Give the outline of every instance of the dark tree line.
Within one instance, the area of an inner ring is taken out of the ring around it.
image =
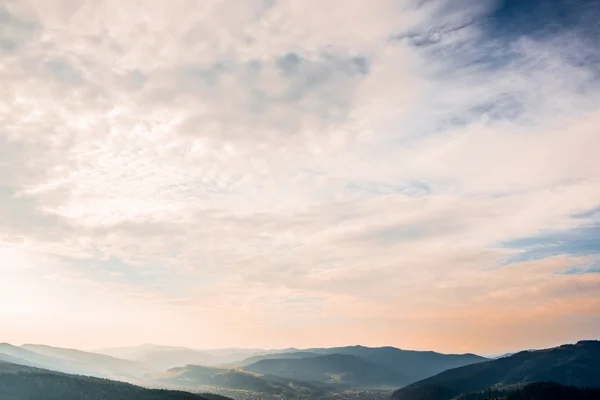
[[[207,400],[205,397],[187,392],[177,391],[148,389],[120,382],[95,378],[43,372],[22,372],[13,373],[0,373],[0,400],[7,400]],[[210,396],[212,400],[215,396]]]
[[[512,389],[513,390],[505,389],[495,390],[490,388],[485,392],[466,394],[458,397],[458,400],[600,400],[600,388],[581,388],[570,386],[561,385],[553,382],[538,382],[527,385],[522,388]]]
[[[541,382],[539,383],[534,383],[526,386],[522,389],[515,391],[507,396],[507,400],[600,400],[600,388],[581,388],[570,386],[565,386],[551,382]]]

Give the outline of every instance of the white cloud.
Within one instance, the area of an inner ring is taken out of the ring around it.
[[[107,290],[119,303],[135,296],[140,305],[128,311],[153,325],[152,306],[195,331],[194,313],[201,309],[204,324],[219,326],[257,322],[256,333],[281,325],[276,321],[290,314],[302,319],[315,312],[314,324],[378,315],[376,326],[417,318],[412,309],[438,318],[444,305],[464,311],[466,298],[455,291],[477,294],[490,309],[501,306],[501,299],[524,290],[512,273],[497,266],[515,251],[498,248],[499,243],[555,229],[575,229],[587,222],[570,216],[595,208],[600,194],[599,134],[598,86],[593,72],[570,57],[586,46],[572,37],[487,43],[478,21],[494,4],[482,1],[477,8],[453,2],[350,1],[342,7],[332,2],[268,1],[237,2],[149,1],[143,11],[135,1],[11,2],[0,17],[11,21],[10,45],[0,55],[0,157],[0,240],[6,244],[26,243],[31,254],[43,253],[60,261],[37,263],[68,288],[94,286],[89,302],[108,319],[113,303],[98,306],[97,299]],[[575,261],[562,258],[548,267],[514,267],[525,283],[540,286],[524,312],[553,296],[571,298],[577,294],[551,292],[555,273]],[[33,276],[14,276],[14,282],[38,282]],[[45,305],[49,311],[62,304],[58,297]],[[220,345],[218,336],[206,335],[204,339]],[[384,328],[372,337],[389,337]],[[154,340],[171,340],[171,331]],[[422,345],[407,333],[406,341]],[[74,310],[63,310],[63,321]],[[415,321],[415,332],[426,326]],[[112,259],[117,266],[101,264]]]

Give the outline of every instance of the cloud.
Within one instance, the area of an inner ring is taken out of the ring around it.
[[[286,346],[331,345],[348,327],[366,329],[346,339],[364,343],[470,350],[532,345],[535,337],[517,335],[535,324],[560,331],[547,342],[577,338],[577,329],[558,328],[577,316],[586,333],[597,303],[595,274],[598,196],[600,91],[586,14],[596,9],[569,7],[568,21],[557,19],[564,1],[543,7],[550,19],[533,19],[528,25],[507,16],[533,10],[514,2],[386,1],[350,1],[341,8],[336,2],[266,1],[231,2],[149,1],[142,13],[134,2],[54,2],[32,1],[12,2],[0,10],[0,21],[9,27],[0,39],[0,140],[0,240],[6,248],[31,258],[37,272],[15,272],[15,257],[9,280],[28,293],[45,292],[49,301],[32,300],[19,305],[25,313],[54,315],[74,332],[86,331],[74,320],[88,307],[107,324],[114,310],[133,300],[117,323],[129,332],[126,339],[89,335],[85,342],[96,348],[122,341],[183,341],[190,345]],[[495,345],[484,337],[504,324],[508,339]],[[10,321],[33,341],[45,341],[10,313]],[[249,336],[220,335],[231,327],[249,329]],[[67,304],[67,298],[86,292],[81,306]],[[477,349],[466,349],[463,337],[472,335]],[[60,341],[60,324],[53,324],[53,337]],[[167,322],[182,329],[159,328]],[[310,331],[325,328],[325,337]],[[285,324],[299,328],[295,334]]]

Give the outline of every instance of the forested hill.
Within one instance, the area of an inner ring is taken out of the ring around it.
[[[394,400],[445,400],[466,394],[479,392],[488,388],[500,388],[515,385],[522,385],[533,382],[553,381],[561,384],[582,387],[600,387],[600,341],[581,341],[573,345],[565,345],[554,348],[542,350],[521,352],[508,357],[452,369],[412,384],[396,391],[393,395]]]
[[[274,375],[311,382],[317,382],[352,387],[396,387],[410,382],[409,378],[394,370],[378,364],[373,363],[352,355],[342,354],[330,354],[316,357],[280,359],[265,359],[245,367],[245,370],[265,375]]]
[[[453,398],[453,400],[600,400],[600,388],[583,388],[572,386],[567,386],[552,382],[534,382],[523,387],[519,386],[510,388],[496,389],[490,389],[475,393],[466,394]],[[423,397],[424,400],[429,397]]]
[[[581,388],[570,386],[565,386],[552,382],[540,382],[527,385],[524,389],[512,392],[507,398],[507,400],[600,400],[600,388]]]
[[[139,400],[230,400],[224,397],[213,395],[202,396],[186,392],[178,391],[148,389],[125,383],[103,379],[64,374],[0,361],[0,400]]]

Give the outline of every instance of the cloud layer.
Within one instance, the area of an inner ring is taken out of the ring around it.
[[[594,1],[480,1],[477,6],[464,1],[347,1],[343,7],[336,1],[148,1],[142,10],[136,1],[29,1],[0,2],[0,245],[0,301],[13,306],[0,309],[0,332],[6,340],[90,347],[153,342],[205,347],[234,346],[320,346],[357,343],[455,351],[490,352],[543,346],[595,336],[600,328],[599,220],[600,188],[600,89],[593,37],[600,6]],[[532,16],[526,22],[511,15]]]

